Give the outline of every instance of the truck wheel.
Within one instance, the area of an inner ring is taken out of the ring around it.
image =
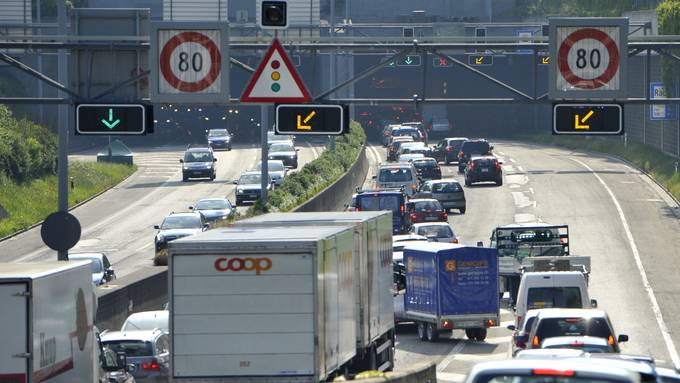
[[[465,214],[466,210],[465,206],[464,208],[460,208],[459,210],[460,214]]]
[[[478,328],[480,329],[476,329],[476,334],[477,332],[475,339],[480,342],[485,340],[487,336],[487,329],[485,328]]]
[[[476,329],[467,328],[469,329],[465,329],[465,333],[467,338],[470,340],[474,340],[476,336]]]
[[[417,325],[417,334],[419,339],[424,341],[424,340],[428,339],[426,337],[426,332],[425,328],[426,326],[424,322],[418,322]]]
[[[431,342],[435,342],[438,340],[439,334],[434,324],[430,323],[428,323],[426,327],[426,336],[428,341]]]

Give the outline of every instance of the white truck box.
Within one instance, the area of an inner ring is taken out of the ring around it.
[[[320,212],[298,213],[271,213],[239,221],[236,225],[275,225],[280,227],[334,225],[344,226],[349,225],[354,226],[356,252],[360,256],[355,258],[355,273],[361,277],[356,279],[356,284],[357,344],[359,348],[368,348],[378,340],[377,348],[381,345],[380,338],[392,341],[395,324],[392,288],[393,283],[392,252],[392,219],[390,211],[371,211],[369,212]]]
[[[316,382],[323,380],[352,360],[356,355],[354,302],[353,233],[351,227],[310,227],[303,231],[270,227],[218,228],[169,243],[169,274],[171,357],[170,380],[176,382],[212,382],[257,381],[280,382],[291,381]]]
[[[0,369],[0,382],[25,383],[94,383],[99,370],[93,328],[95,306],[90,261],[48,261],[37,263],[0,263]]]

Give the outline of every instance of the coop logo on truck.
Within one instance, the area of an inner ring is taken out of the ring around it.
[[[263,257],[259,258],[232,258],[220,257],[215,260],[214,265],[215,269],[221,272],[232,271],[236,272],[243,271],[255,271],[256,275],[260,275],[262,271],[270,270],[272,266],[272,262],[270,258]]]

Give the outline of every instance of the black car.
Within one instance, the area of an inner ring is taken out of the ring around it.
[[[482,156],[490,154],[493,148],[489,143],[489,142],[483,139],[476,139],[474,140],[467,140],[462,144],[459,152],[458,153],[458,169],[459,173],[463,173],[464,170],[467,163],[472,156]]]
[[[167,243],[176,239],[200,233],[201,232],[207,230],[208,226],[204,216],[198,212],[188,212],[186,213],[172,213],[165,218],[161,225],[155,225],[154,228],[158,230],[154,240],[155,248],[154,265],[167,265]]]
[[[494,182],[500,187],[503,183],[503,179],[501,163],[499,161],[495,156],[481,156],[479,157],[473,157],[469,160],[465,170],[465,185],[470,187],[473,183],[484,182]]]
[[[202,214],[207,222],[215,222],[228,219],[232,217],[236,214],[236,207],[232,205],[228,199],[224,198],[207,198],[199,200],[194,206],[189,206],[189,209],[196,211]]]
[[[460,138],[446,138],[439,141],[437,145],[433,147],[433,157],[439,161],[443,162],[447,165],[453,162],[458,162],[458,153],[459,153],[463,143],[469,139],[465,138]]]
[[[438,163],[434,158],[428,157],[423,157],[425,158],[415,159],[411,162],[415,168],[418,176],[420,180],[427,180],[442,179],[442,172],[440,167]]]
[[[215,163],[218,159],[214,157],[211,147],[190,147],[185,151],[183,159],[179,159],[182,164],[182,178],[184,182],[192,178],[208,178],[213,181],[216,177],[216,170]]]
[[[211,129],[207,131],[207,141],[209,146],[214,149],[225,149],[231,151],[232,147],[232,134],[226,129]]]

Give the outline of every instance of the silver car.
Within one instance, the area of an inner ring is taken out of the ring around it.
[[[127,358],[127,363],[133,365],[134,369],[131,372],[137,382],[141,383],[148,382],[167,382],[169,369],[169,338],[167,334],[160,330],[153,330],[151,331],[121,331],[105,332],[101,334],[102,345],[117,353],[122,352],[126,354]]]
[[[466,200],[464,190],[458,181],[454,179],[442,179],[440,180],[432,180],[424,182],[421,186],[420,193],[425,193],[430,194],[432,198],[437,199],[443,207],[449,211],[453,209],[458,209],[461,215],[466,213]]]
[[[284,164],[282,160],[268,160],[268,172],[270,177],[274,183],[276,187],[281,186],[281,185],[287,174],[287,169]],[[262,162],[257,164],[257,170],[261,170]]]
[[[117,278],[116,277],[114,270],[106,255],[104,253],[94,252],[92,253],[73,253],[68,255],[69,260],[87,260],[91,261],[92,271],[92,281],[96,287],[97,286],[105,284]]]

